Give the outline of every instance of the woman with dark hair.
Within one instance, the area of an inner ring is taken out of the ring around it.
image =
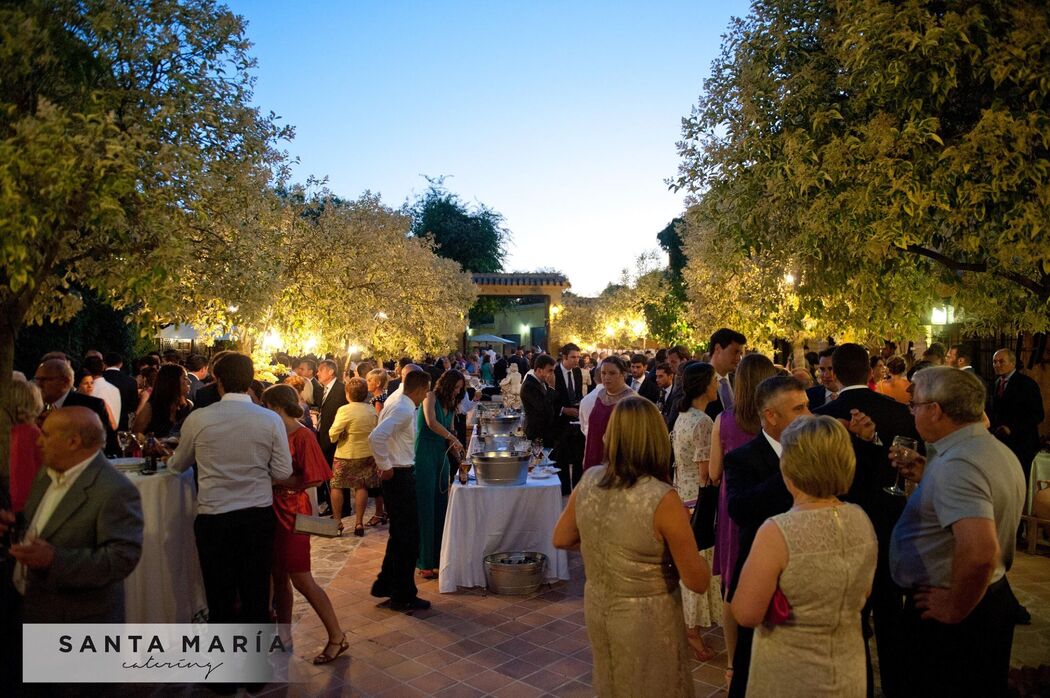
[[[139,402],[135,409],[136,412],[143,407],[148,400],[152,392],[158,373],[158,367],[149,364],[145,364],[136,376],[139,393]]]
[[[892,356],[886,362],[886,376],[875,384],[875,391],[888,396],[901,403],[907,405],[912,397],[909,393],[910,381],[906,376],[907,370],[905,359],[899,356]]]
[[[453,432],[453,419],[465,389],[465,379],[459,371],[451,370],[444,372],[426,397],[417,413],[414,470],[420,526],[420,542],[417,566],[423,579],[437,578],[441,540],[448,503],[448,492],[451,479],[448,453],[451,449],[461,456],[465,448]]]
[[[480,376],[482,383],[486,385],[493,385],[494,381],[493,368],[490,354],[483,352],[481,357]]]
[[[179,430],[185,418],[193,408],[193,403],[188,399],[190,383],[184,368],[176,364],[164,364],[158,371],[149,398],[136,415],[132,429],[136,433],[147,434],[151,433],[158,438],[166,437]]]
[[[316,486],[330,477],[331,473],[314,433],[298,421],[303,414],[298,395],[291,385],[279,384],[264,390],[261,402],[280,417],[286,429],[292,458],[293,475],[290,479],[273,482],[273,506],[277,521],[271,573],[279,632],[290,639],[293,601],[292,585],[306,598],[323,623],[328,634],[328,644],[313,660],[314,664],[328,664],[350,648],[328,596],[311,575],[310,535],[294,532],[297,514],[311,514],[311,504],[306,490]]]
[[[614,355],[608,357],[601,362],[599,369],[601,385],[586,395],[580,403],[579,412],[581,430],[586,438],[583,465],[584,470],[602,462],[603,440],[608,422],[615,406],[621,399],[638,394],[625,383],[630,365],[623,359]]]
[[[709,509],[698,511],[697,516],[707,516],[708,529],[717,509],[717,484],[711,480],[709,468],[714,421],[705,412],[709,403],[717,399],[718,385],[714,368],[710,363],[690,362],[685,365],[682,372],[682,397],[679,403],[679,414],[671,434],[675,460],[674,487],[688,508],[694,501],[697,508],[702,500]],[[697,661],[706,662],[714,658],[716,652],[704,645],[699,629],[711,627],[717,619],[721,619],[723,611],[719,584],[713,581],[704,594],[696,594],[683,586],[682,596],[688,642]],[[711,564],[713,539],[697,545],[702,546],[701,555],[707,563]],[[705,491],[714,496],[704,497]]]
[[[676,698],[695,695],[679,592],[679,578],[692,592],[705,593],[711,579],[708,566],[698,553],[684,504],[669,482],[670,446],[665,424],[656,406],[643,397],[631,396],[618,402],[608,423],[603,463],[585,472],[554,530],[553,543],[557,548],[581,548],[586,574],[584,596],[586,628],[593,655],[595,692],[600,696],[653,696]]]
[[[738,528],[729,516],[727,491],[722,468],[724,455],[753,439],[761,429],[759,409],[755,396],[757,385],[777,372],[770,358],[757,353],[744,355],[735,372],[733,407],[719,414],[714,423],[709,466],[709,473],[712,481],[720,484],[718,508],[716,519],[716,539],[713,554],[712,572],[720,577],[723,596],[730,586],[739,548]],[[727,684],[732,676],[732,660],[737,638],[737,626],[728,604],[723,604],[723,628],[727,651]]]
[[[378,416],[373,407],[367,403],[368,394],[367,383],[364,379],[355,377],[346,382],[344,389],[347,403],[339,407],[329,430],[330,441],[336,445],[333,462],[335,471],[330,483],[331,512],[342,530],[343,490],[353,490],[355,499],[355,519],[354,535],[360,537],[364,535],[364,515],[367,504],[369,488],[380,487],[376,465],[368,438],[378,422]]]

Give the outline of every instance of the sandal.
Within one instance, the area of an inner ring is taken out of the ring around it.
[[[712,648],[706,647],[699,636],[691,636],[686,638],[689,646],[695,659],[699,662],[704,663],[709,661],[717,655],[717,651]]]
[[[356,525],[353,532],[354,536],[360,537],[364,537],[364,525]]]
[[[379,516],[373,515],[366,524],[363,524],[367,527],[373,527],[384,523],[383,518]]]
[[[438,575],[437,571],[431,570],[420,570],[419,574],[422,578],[426,580],[430,580],[437,579]]]
[[[322,665],[332,662],[349,649],[349,645],[344,634],[342,638],[339,642],[329,641],[322,652],[313,659],[313,665]],[[335,646],[338,651],[333,655],[328,655],[328,648]]]

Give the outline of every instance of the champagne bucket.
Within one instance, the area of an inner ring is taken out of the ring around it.
[[[478,431],[478,436],[512,435],[520,424],[521,417],[518,415],[497,415],[495,416],[483,416],[479,418]]]
[[[531,457],[530,452],[510,451],[491,451],[475,453],[471,458],[477,480],[479,485],[505,486],[519,486],[527,484],[528,468]]]
[[[546,555],[538,552],[502,552],[485,556],[484,563],[487,584],[489,589],[499,595],[527,595],[536,592],[544,580],[544,573],[547,561]]]

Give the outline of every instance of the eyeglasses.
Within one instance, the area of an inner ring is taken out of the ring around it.
[[[909,409],[913,414],[916,408],[920,406],[931,404],[935,404],[937,401],[930,401],[918,402],[910,401],[908,404]]]

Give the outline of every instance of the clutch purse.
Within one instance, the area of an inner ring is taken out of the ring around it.
[[[785,623],[791,616],[791,607],[785,595],[778,585],[772,597],[763,622],[767,626],[771,627]]]
[[[313,535],[330,538],[339,537],[341,533],[339,529],[339,522],[330,517],[318,517],[301,514],[297,514],[295,521],[294,532],[304,534]]]

